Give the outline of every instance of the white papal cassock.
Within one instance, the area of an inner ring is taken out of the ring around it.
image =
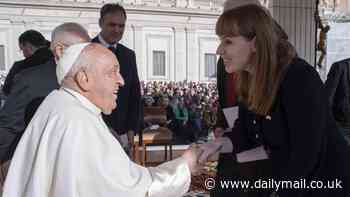
[[[186,162],[182,157],[153,168],[146,168],[132,162],[118,142],[109,131],[101,116],[101,110],[80,94],[72,90],[62,88],[52,92],[44,101],[36,113],[19,143],[11,163],[5,184],[3,196],[8,197],[143,197],[147,196],[154,197],[170,197],[181,196],[188,190],[190,183],[190,171]]]

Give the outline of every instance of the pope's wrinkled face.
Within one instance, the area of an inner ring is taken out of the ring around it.
[[[249,40],[248,40],[242,36],[224,36],[219,38],[221,41],[219,46],[217,49],[217,54],[219,54],[223,59],[225,67],[226,72],[231,73],[244,70],[249,70],[249,66],[251,66],[256,49],[255,48],[255,39]]]
[[[105,54],[106,57],[98,58],[97,63],[93,70],[92,76],[92,86],[90,90],[91,92],[91,98],[93,103],[98,107],[99,107],[104,114],[110,114],[116,108],[117,104],[117,98],[118,92],[120,87],[124,85],[124,81],[119,71],[119,64],[117,60],[114,55],[110,51],[105,51],[109,54]]]

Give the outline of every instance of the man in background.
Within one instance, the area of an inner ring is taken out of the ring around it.
[[[331,67],[326,80],[325,84],[329,100],[329,103],[334,117],[337,123],[339,128],[342,132],[350,147],[350,59],[345,59],[334,63]]]
[[[138,132],[140,128],[141,122],[140,120],[141,96],[140,84],[137,70],[135,52],[119,43],[124,33],[127,16],[124,8],[118,4],[105,4],[100,11],[100,15],[99,24],[101,28],[101,33],[91,41],[101,44],[112,51],[117,58],[120,64],[120,72],[125,81],[125,85],[120,90],[118,94],[118,110],[115,110],[109,115],[102,116],[110,128],[119,135],[121,144],[129,154],[131,147],[131,140],[134,136],[133,132]]]

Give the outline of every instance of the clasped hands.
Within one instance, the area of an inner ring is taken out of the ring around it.
[[[212,141],[202,144],[193,144],[186,150],[182,156],[187,162],[190,169],[192,175],[196,175],[200,174],[203,169],[205,162],[211,157],[216,154],[221,153],[230,153],[233,151],[233,147],[230,139],[226,137],[220,137]]]

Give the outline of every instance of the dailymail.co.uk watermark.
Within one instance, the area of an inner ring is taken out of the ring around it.
[[[255,181],[243,180],[220,180],[217,184],[214,178],[209,178],[205,180],[204,186],[207,190],[211,190],[219,186],[222,189],[272,189],[276,191],[283,189],[343,189],[342,183],[343,184],[342,180],[338,179],[323,181],[317,180],[307,181],[306,179],[294,180],[285,180],[263,179],[259,179]]]

